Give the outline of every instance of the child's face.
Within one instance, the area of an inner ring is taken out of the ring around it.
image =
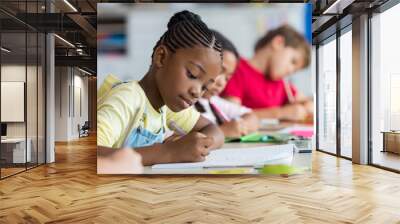
[[[201,98],[207,88],[209,88],[215,81],[217,75],[221,73],[221,60],[220,53],[212,49],[203,47],[196,47],[192,48],[185,48],[179,49],[173,54],[169,53],[165,58],[165,62],[159,69],[156,76],[158,88],[161,96],[164,102],[172,111],[177,112],[185,109],[191,106]]]
[[[266,73],[271,80],[278,80],[288,76],[302,69],[304,65],[303,53],[299,50],[291,47],[285,46],[284,47],[284,43],[277,46],[273,46],[272,51],[271,57],[269,58],[268,69]]]
[[[216,79],[214,84],[204,93],[203,97],[207,99],[208,99],[215,95],[219,95],[224,89],[227,83],[231,77],[236,68],[238,61],[234,54],[232,52],[228,51],[224,51],[223,54],[223,59],[222,72]]]

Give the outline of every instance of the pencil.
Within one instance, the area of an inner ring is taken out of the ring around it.
[[[174,121],[170,121],[168,126],[169,128],[181,136],[183,136],[187,134],[184,130],[177,125]]]
[[[286,79],[283,79],[283,82],[285,90],[288,100],[290,104],[294,103],[295,101],[294,97],[289,84]]]
[[[212,107],[215,111],[219,117],[222,121],[222,123],[229,122],[230,120],[216,105],[210,101],[209,103],[210,107]]]

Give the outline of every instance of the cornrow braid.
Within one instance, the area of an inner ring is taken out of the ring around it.
[[[168,29],[161,37],[156,44],[153,49],[152,58],[157,47],[161,44],[165,45],[172,53],[175,53],[177,49],[182,48],[191,48],[196,45],[200,45],[205,47],[214,49],[215,51],[219,52],[221,59],[221,64],[223,57],[222,50],[222,46],[220,42],[213,33],[201,19],[198,15],[188,11],[184,10],[173,15],[167,25]]]
[[[241,58],[240,57],[239,53],[233,43],[225,36],[219,32],[213,29],[211,29],[211,30],[216,38],[219,40],[223,48],[223,51],[228,51],[234,54],[236,58],[237,59]]]

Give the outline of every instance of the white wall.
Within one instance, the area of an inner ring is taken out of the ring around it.
[[[285,23],[289,24],[302,33],[304,32],[304,4],[249,4],[211,4],[190,4],[131,4],[118,6],[118,4],[99,4],[98,11],[99,17],[106,16],[111,13],[114,17],[117,11],[118,15],[126,17],[127,22],[126,27],[127,39],[127,55],[124,57],[106,56],[98,54],[97,66],[98,68],[98,87],[103,81],[106,75],[111,74],[115,75],[123,80],[140,80],[149,68],[151,60],[152,49],[158,40],[166,30],[167,24],[171,16],[175,13],[184,9],[188,9],[195,13],[199,14],[203,20],[209,27],[217,30],[228,37],[235,45],[242,56],[247,58],[252,56],[255,42],[268,30],[276,28]],[[308,96],[312,96],[313,92],[311,86],[311,73],[309,68],[293,76],[292,80],[298,88]],[[99,24],[97,29],[102,30],[101,24]]]
[[[74,138],[78,138],[79,136],[78,130],[77,128],[78,124],[83,125],[85,121],[88,121],[88,77],[82,77],[79,72],[79,75],[75,75],[77,70],[75,70],[74,81],[74,96],[72,96],[74,100],[74,107],[72,111],[72,127],[71,134]]]
[[[36,80],[31,80],[30,74],[36,74],[36,67],[31,66],[25,67],[25,65],[1,65],[1,81],[11,81],[26,82],[25,78],[27,70],[28,74],[29,84],[31,86],[36,86]],[[35,112],[37,107],[36,100],[36,88],[27,88],[28,91],[27,96],[27,104],[32,107],[28,111],[27,115],[27,119],[29,123],[28,126],[28,138],[29,136],[30,130],[36,130],[36,124],[37,116]],[[7,137],[25,137],[25,127],[26,122],[7,122]],[[1,108],[1,110],[6,110],[9,108]],[[34,102],[34,104],[30,103]]]
[[[45,123],[44,116],[44,86],[43,81],[44,75],[41,67],[31,66],[27,66],[19,64],[3,64],[1,67],[1,81],[20,82],[26,83],[26,108],[25,105],[21,108],[23,113],[27,115],[27,119],[22,122],[7,122],[7,137],[12,138],[25,138],[25,134],[29,140],[30,139],[30,146],[32,154],[33,162],[36,162],[37,157],[36,153],[39,153],[39,163],[44,163],[44,133],[45,135],[44,127]],[[2,111],[13,110],[9,107],[0,108]],[[2,98],[7,96],[2,95]],[[13,111],[6,111],[9,112]]]
[[[55,100],[55,124],[56,126],[55,141],[68,141],[79,138],[78,124],[83,125],[88,119],[88,78],[83,76],[84,74],[75,68],[69,67],[56,67]],[[82,111],[80,112],[80,105]]]
[[[69,82],[68,67],[56,67],[55,70],[55,141],[68,141],[68,118],[69,114],[68,109],[69,105],[68,100],[69,100],[68,91],[70,80]]]

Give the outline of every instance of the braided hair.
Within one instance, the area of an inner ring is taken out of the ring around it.
[[[240,56],[236,48],[232,42],[225,36],[219,32],[213,29],[211,29],[211,30],[216,38],[219,40],[223,48],[223,51],[228,51],[234,54],[235,58],[238,59],[240,58]]]
[[[221,64],[222,62],[222,47],[220,42],[213,33],[202,20],[200,16],[189,11],[185,10],[173,15],[169,21],[167,25],[168,29],[161,37],[156,44],[153,49],[152,58],[157,47],[162,44],[166,46],[174,54],[178,48],[191,48],[197,45],[213,49],[219,53],[221,57]]]

